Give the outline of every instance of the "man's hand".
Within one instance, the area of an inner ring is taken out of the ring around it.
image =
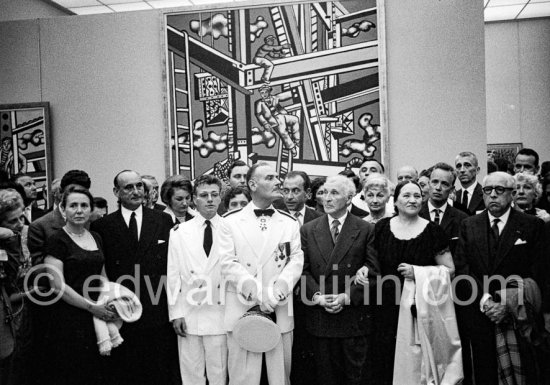
[[[486,302],[485,307],[486,309],[485,314],[493,323],[499,324],[506,318],[507,312],[506,305],[494,301],[490,299]]]
[[[369,285],[368,273],[369,269],[365,266],[363,266],[357,271],[354,282],[355,284],[359,284],[365,286]]]
[[[175,319],[172,321],[172,325],[176,334],[182,337],[186,337],[186,323],[184,317],[180,317],[182,318]]]
[[[248,279],[244,281],[242,285],[241,292],[245,300],[252,301],[256,301],[258,298],[258,287],[256,282],[252,279]]]

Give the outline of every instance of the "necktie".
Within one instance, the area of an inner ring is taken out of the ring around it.
[[[468,192],[467,190],[463,190],[462,203],[462,204],[466,209],[468,206]]]
[[[211,223],[209,220],[205,220],[205,225],[203,243],[203,247],[207,257],[208,257],[212,246],[213,241],[212,238],[212,230]]]
[[[331,233],[334,245],[335,243],[336,245],[336,241],[339,234],[339,227],[340,223],[337,219],[332,222],[331,231]]]
[[[294,214],[294,216],[297,220],[298,221],[300,226],[302,225],[301,218],[302,215],[300,211],[296,211]]]
[[[137,226],[136,213],[134,212],[132,212],[129,223],[129,229],[134,241],[137,242],[138,242],[138,231]]]
[[[255,209],[254,212],[258,218],[263,215],[264,216],[268,216],[270,217],[274,214],[274,210],[272,209]]]
[[[440,214],[441,210],[439,209],[434,209],[433,211],[435,212],[434,219],[434,223],[438,225],[440,224]]]
[[[498,224],[500,221],[500,219],[496,218],[493,220],[493,224],[491,228],[494,238],[498,244],[500,232],[499,231]]]

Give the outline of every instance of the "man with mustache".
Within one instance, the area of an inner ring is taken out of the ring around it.
[[[292,334],[294,328],[292,290],[300,277],[303,265],[303,254],[301,247],[298,221],[288,213],[273,208],[273,201],[281,198],[280,181],[274,169],[267,162],[260,162],[253,165],[247,173],[247,183],[253,200],[242,209],[229,212],[225,215],[219,233],[219,248],[223,281],[225,286],[225,329],[227,333],[229,384],[234,385],[258,385],[261,379],[262,357],[265,353],[266,370],[270,385],[288,385],[291,366]],[[257,353],[243,349],[232,332],[238,320],[251,308],[258,304],[263,312],[275,315],[275,321],[281,332],[281,339],[273,349],[264,353]]]

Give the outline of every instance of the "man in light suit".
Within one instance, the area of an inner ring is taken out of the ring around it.
[[[455,159],[455,167],[458,174],[458,178],[460,182],[461,188],[456,191],[456,200],[453,206],[471,216],[481,212],[485,209],[484,199],[481,186],[476,179],[480,169],[478,165],[478,159],[474,153],[468,151],[459,153]]]
[[[293,321],[292,291],[301,274],[303,265],[303,255],[300,242],[299,225],[295,218],[283,211],[273,209],[272,204],[275,199],[281,198],[280,181],[275,171],[268,163],[260,162],[251,167],[247,174],[247,181],[251,194],[252,200],[245,208],[227,213],[222,224],[219,236],[221,268],[225,286],[225,315],[224,324],[227,331],[229,381],[235,385],[256,385],[260,383],[262,360],[262,354],[248,351],[240,347],[233,335],[232,331],[238,319],[253,306],[259,304],[263,311],[275,314],[276,322],[282,332],[281,339],[275,348],[265,353],[266,368],[270,385],[280,385],[289,384],[291,358]]]
[[[164,289],[164,281],[167,268],[167,258],[169,234],[172,227],[172,221],[169,215],[159,211],[143,207],[144,187],[141,177],[136,171],[124,170],[115,176],[113,192],[120,202],[120,209],[92,223],[91,230],[99,233],[102,239],[106,273],[110,281],[117,281],[136,293],[142,303],[143,311],[142,317],[137,322],[125,324],[121,331],[125,343],[113,350],[110,384],[172,384],[181,383],[177,359],[177,341],[168,318],[167,296]]]
[[[207,378],[210,385],[225,385],[227,381],[227,350],[226,333],[223,327],[224,308],[221,302],[220,289],[221,278],[217,236],[222,218],[216,213],[220,202],[221,181],[213,175],[203,175],[196,180],[193,195],[194,203],[199,214],[189,221],[182,223],[170,233],[167,274],[168,284],[169,318],[178,337],[180,368],[183,384],[205,385]]]
[[[371,326],[367,312],[368,292],[363,284],[355,283],[353,278],[359,270],[364,271],[364,278],[378,276],[380,269],[374,244],[374,226],[346,211],[355,193],[355,187],[349,179],[341,175],[328,178],[323,187],[325,192],[324,208],[326,214],[304,225],[301,230],[302,248],[304,252],[304,265],[305,289],[303,293],[309,305],[307,315],[307,328],[313,343],[318,384],[329,385],[362,383],[363,368],[367,357],[367,335]]]
[[[487,211],[465,219],[461,225],[460,236],[455,255],[455,262],[457,275],[456,294],[458,299],[462,301],[473,300],[471,304],[465,307],[468,313],[467,318],[466,331],[471,342],[475,383],[486,385],[499,384],[499,377],[495,336],[495,326],[506,320],[509,311],[505,303],[498,298],[496,291],[510,286],[508,281],[504,285],[493,278],[508,278],[514,275],[523,278],[533,277],[541,286],[541,273],[546,262],[543,255],[543,237],[544,225],[542,221],[534,216],[525,214],[511,208],[512,198],[515,183],[512,176],[503,172],[495,172],[485,177],[483,183],[484,198]],[[520,356],[524,364],[532,360],[524,358],[522,350]],[[463,273],[473,279],[466,280],[459,278]]]

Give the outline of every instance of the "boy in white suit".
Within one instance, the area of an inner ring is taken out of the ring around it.
[[[223,325],[224,313],[223,300],[220,294],[221,279],[217,236],[223,219],[216,213],[221,200],[220,196],[221,184],[219,179],[211,175],[203,175],[197,179],[194,189],[193,198],[199,214],[189,221],[183,223],[171,231],[169,245],[167,274],[168,282],[169,317],[178,338],[180,370],[183,383],[195,385],[206,384],[206,376],[210,385],[225,385],[227,381],[227,350],[226,333]]]
[[[298,221],[286,212],[273,209],[272,202],[276,199],[281,198],[280,181],[274,169],[267,163],[261,162],[252,166],[247,174],[247,183],[251,192],[252,200],[245,208],[226,214],[219,233],[219,247],[222,273],[226,290],[225,297],[225,327],[228,332],[227,340],[229,353],[228,360],[229,382],[235,385],[258,385],[260,381],[262,361],[262,353],[254,353],[241,348],[232,335],[232,331],[237,320],[253,306],[259,304],[262,311],[276,314],[276,322],[282,333],[281,340],[275,348],[265,353],[268,380],[270,385],[282,385],[289,384],[291,357],[293,321],[292,308],[292,289],[301,276],[303,262]]]

